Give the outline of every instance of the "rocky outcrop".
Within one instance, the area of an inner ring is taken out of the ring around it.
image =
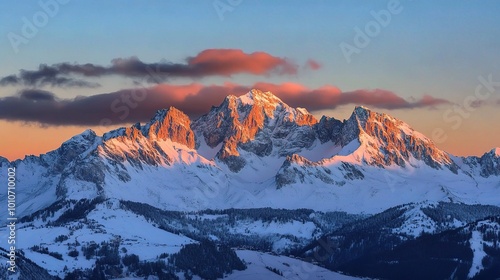
[[[195,148],[195,140],[193,131],[191,129],[191,122],[188,116],[174,107],[170,107],[169,109],[159,110],[150,122],[142,128],[142,133],[151,140],[165,140],[169,139],[174,142],[182,144],[190,148]]]
[[[382,167],[394,164],[404,167],[409,162],[412,157],[423,162],[432,167],[438,169],[445,167],[456,174],[458,167],[451,159],[447,153],[437,148],[433,142],[428,138],[410,128],[407,124],[388,115],[374,112],[364,107],[356,107],[350,118],[344,125],[339,142],[344,144],[351,141],[357,137],[361,144],[366,150],[363,160],[368,164]]]
[[[279,189],[287,185],[297,183],[311,183],[315,180],[318,179],[327,184],[331,184],[340,183],[335,181],[330,169],[324,167],[317,163],[312,162],[301,156],[296,154],[290,155],[292,156],[287,156],[284,162],[275,177],[276,188]]]
[[[479,171],[479,175],[486,178],[492,176],[500,176],[500,148],[494,148],[489,152],[480,157],[472,156],[464,158],[463,159],[464,164],[468,165],[471,169]]]
[[[73,137],[67,141],[62,144],[61,147],[54,151],[48,153],[48,154],[41,157],[41,160],[50,163],[51,167],[50,169],[52,173],[59,173],[63,171],[68,165],[70,163],[80,156],[85,152],[90,149],[100,141],[100,139],[93,130],[88,129],[82,133]]]
[[[340,142],[337,140],[341,139],[341,136],[343,125],[342,121],[336,119],[331,117],[323,116],[320,120],[315,126],[315,131],[322,144],[329,141]],[[346,144],[350,142],[344,143]]]
[[[245,159],[237,159],[240,155],[239,149],[261,156],[269,156],[273,151],[282,155],[291,155],[294,151],[288,151],[290,147],[299,149],[311,145],[316,138],[313,126],[317,123],[317,119],[303,108],[295,109],[290,107],[271,93],[254,89],[245,95],[239,97],[228,96],[219,107],[213,107],[211,111],[194,122],[193,129],[199,137],[198,141],[204,141],[208,146],[213,148],[222,143],[222,147],[217,154],[216,158],[227,165],[235,173],[245,166]]]

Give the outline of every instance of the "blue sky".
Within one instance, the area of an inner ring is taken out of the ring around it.
[[[212,0],[206,1],[80,1],[74,0],[58,5],[58,10],[28,43],[20,45],[17,54],[11,46],[8,33],[22,35],[23,17],[33,22],[33,16],[43,10],[39,3],[52,3],[57,0],[35,1],[4,1],[0,3],[0,62],[0,77],[18,73],[20,69],[35,70],[40,63],[52,64],[64,62],[109,65],[112,59],[136,56],[145,62],[157,62],[163,60],[180,63],[206,49],[240,49],[246,53],[259,51],[289,59],[301,67],[309,58],[321,63],[321,69],[314,71],[300,70],[294,75],[234,75],[230,77],[203,77],[193,81],[205,84],[220,84],[227,82],[248,85],[263,81],[272,83],[295,82],[311,88],[332,85],[344,91],[363,89],[382,89],[391,91],[408,100],[417,99],[426,94],[458,103],[473,92],[478,83],[478,76],[497,75],[500,65],[500,25],[498,18],[500,3],[493,1],[398,1],[402,11],[392,15],[389,24],[381,29],[360,52],[351,56],[351,63],[347,62],[339,46],[343,42],[353,44],[356,26],[362,29],[374,19],[372,13],[387,9],[389,1],[285,1]],[[61,98],[115,91],[131,86],[131,81],[113,76],[100,79],[102,87],[98,89],[77,88],[73,89],[45,87]],[[426,114],[439,118],[446,107],[434,109],[386,111],[409,122],[424,132],[431,132],[430,120],[419,122],[419,115]],[[498,107],[477,111],[469,121],[500,120],[499,115],[491,115]],[[0,97],[12,96],[22,87],[0,87]],[[222,19],[215,8],[216,4],[229,5],[231,10],[224,12]],[[338,108],[337,114],[345,118],[352,106]],[[190,79],[177,79],[171,83],[192,83]],[[500,145],[498,137],[484,146]],[[450,146],[451,151],[459,148]]]
[[[127,57],[135,55],[146,61],[156,61],[163,58],[174,61],[196,53],[207,48],[239,48],[249,51],[259,50],[299,60],[313,57],[320,61],[328,71],[308,78],[306,82],[312,84],[332,83],[346,89],[353,89],[361,87],[380,87],[396,89],[425,90],[420,79],[431,84],[441,81],[442,85],[436,89],[463,88],[465,82],[475,81],[477,75],[499,71],[500,58],[497,52],[500,46],[500,25],[497,20],[500,4],[493,1],[483,2],[479,5],[473,1],[401,1],[402,13],[392,16],[390,24],[381,31],[359,55],[354,55],[351,63],[347,64],[338,45],[342,42],[352,42],[355,26],[363,27],[373,19],[369,11],[376,11],[386,8],[388,1],[243,1],[231,11],[224,13],[224,20],[220,20],[214,7],[214,1],[201,1],[185,4],[181,1],[130,1],[125,5],[117,5],[122,1],[72,1],[60,6],[60,10],[27,45],[21,45],[19,54],[14,54],[6,35],[10,32],[19,33],[23,25],[22,17],[31,18],[42,7],[31,4],[2,2],[0,16],[2,23],[0,31],[4,43],[0,45],[1,60],[5,66],[0,71],[5,75],[23,68],[32,69],[40,63],[55,63],[65,61],[91,62],[105,64],[115,57]]]
[[[23,24],[22,17],[30,18],[42,8],[36,4],[2,2],[0,17],[2,21],[0,32],[3,42],[0,46],[0,58],[4,65],[0,71],[4,76],[21,68],[32,69],[40,63],[74,62],[90,62],[106,64],[115,57],[127,57],[135,55],[145,61],[157,61],[163,58],[174,62],[208,48],[238,48],[248,51],[260,50],[301,61],[311,57],[321,62],[326,70],[314,75],[298,78],[313,86],[330,83],[347,90],[378,87],[391,89],[406,95],[417,95],[422,92],[437,91],[450,95],[462,90],[479,75],[499,71],[500,57],[497,52],[500,47],[500,27],[497,16],[500,11],[500,4],[494,2],[450,1],[401,1],[402,13],[393,16],[389,25],[382,30],[359,55],[354,55],[350,65],[343,57],[339,45],[343,41],[351,43],[355,34],[354,26],[364,27],[373,18],[369,11],[376,11],[386,8],[388,1],[243,1],[231,11],[224,13],[224,20],[220,20],[214,7],[214,1],[200,1],[188,3],[183,1],[72,1],[60,6],[60,10],[38,33],[28,44],[20,46],[20,53],[14,53],[6,36],[8,32],[20,33]]]

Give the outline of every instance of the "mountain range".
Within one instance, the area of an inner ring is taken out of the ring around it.
[[[16,167],[17,216],[24,219],[20,232],[47,232],[69,236],[66,247],[84,253],[93,238],[83,237],[102,225],[99,239],[107,245],[124,241],[118,219],[165,231],[156,234],[175,241],[174,247],[195,242],[200,235],[213,241],[237,245],[240,249],[250,247],[253,251],[238,251],[238,257],[263,258],[257,251],[263,248],[279,254],[285,253],[304,258],[315,254],[317,238],[333,241],[348,234],[347,225],[352,232],[360,231],[356,225],[364,225],[385,211],[395,213],[393,219],[400,221],[384,235],[385,240],[394,237],[394,247],[417,237],[422,233],[438,234],[464,226],[464,234],[453,233],[465,240],[483,223],[489,225],[496,234],[498,220],[483,220],[500,214],[496,207],[500,205],[500,148],[493,149],[482,156],[458,157],[441,150],[427,137],[400,120],[361,106],[356,107],[349,118],[341,121],[327,116],[317,119],[304,108],[292,108],[271,93],[254,89],[242,96],[227,96],[221,104],[194,121],[174,107],[157,111],[149,122],[117,129],[98,136],[93,130],[87,130],[63,143],[59,148],[39,156],[30,156],[11,162],[0,156],[0,170],[5,175],[9,167]],[[359,240],[350,240],[342,262],[316,260],[316,264],[335,270],[347,271],[352,275],[398,279],[392,275],[353,269],[363,259],[367,265],[376,266],[376,262],[368,256],[378,254],[388,259],[395,256],[385,250],[371,251],[369,255],[351,249],[370,239],[366,236]],[[62,250],[64,262],[69,252],[56,242],[37,237],[23,248],[25,258],[48,270],[47,275],[62,277],[77,269],[96,269],[100,266],[96,255],[85,260],[71,259],[71,267],[64,270],[59,262],[52,271],[40,255],[40,244],[51,244],[53,250]],[[490,205],[487,211],[482,208],[473,219],[459,218],[443,223],[440,213],[431,219],[431,209],[442,209],[443,203],[465,207],[476,205]],[[224,233],[205,233],[205,225],[195,224],[194,220],[205,220],[232,217],[226,209],[238,209],[243,212],[226,221],[229,225]],[[265,209],[287,217],[283,223],[291,228],[267,224],[248,213],[254,209]],[[144,233],[134,233],[129,236],[130,248],[147,241],[154,236]],[[489,266],[482,264],[476,269],[460,267],[460,275],[471,278]],[[279,268],[263,270],[278,275],[287,268],[281,264]],[[299,209],[313,211],[300,219],[294,216]],[[239,241],[233,244],[222,238],[228,234]],[[136,253],[143,259],[156,259],[156,256]],[[0,202],[7,205],[7,195],[1,194]],[[192,230],[187,230],[182,226],[188,219]],[[334,215],[333,224],[325,222],[330,215]],[[253,242],[240,238],[253,235]],[[453,267],[441,274],[450,276]],[[5,222],[7,213],[1,211],[1,217]],[[252,225],[259,228],[255,233],[251,234]],[[238,232],[244,226],[249,232]],[[85,248],[75,244],[88,243]],[[25,265],[26,271],[35,269]]]
[[[271,93],[255,89],[240,97],[228,96],[223,103],[195,121],[191,121],[187,115],[173,107],[159,111],[148,123],[110,131],[101,137],[91,130],[87,130],[63,143],[60,148],[37,157],[31,156],[12,162],[0,157],[2,172],[8,165],[17,167],[18,192],[18,212],[24,215],[41,209],[61,199],[94,198],[100,196],[147,203],[166,210],[189,210],[268,207],[294,209],[298,208],[373,213],[401,204],[426,200],[471,203],[499,204],[494,195],[500,187],[500,149],[496,148],[480,157],[457,157],[439,149],[429,138],[414,130],[407,124],[388,115],[375,112],[363,107],[356,107],[349,119],[342,121],[325,116],[318,120],[303,108],[292,108]]]

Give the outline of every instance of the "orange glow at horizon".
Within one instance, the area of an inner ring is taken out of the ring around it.
[[[0,139],[0,156],[4,157],[11,161],[23,158],[28,155],[33,155],[38,156],[58,148],[60,147],[62,143],[74,136],[83,132],[88,128],[76,126],[54,126],[42,127],[37,124],[27,124],[20,122],[9,122],[1,120],[0,123],[0,129],[2,132]],[[113,128],[105,128],[105,130],[101,127],[94,127],[93,130],[99,135]]]

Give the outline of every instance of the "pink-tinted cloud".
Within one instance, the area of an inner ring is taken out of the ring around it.
[[[380,89],[375,89],[373,90],[358,90],[342,93],[342,96],[339,101],[339,105],[350,104],[360,104],[378,108],[391,109],[406,109],[426,107],[430,107],[442,104],[451,103],[444,99],[435,98],[429,95],[425,95],[420,99],[413,102],[410,102],[391,91]]]
[[[208,49],[201,52],[196,56],[188,59],[188,65],[208,75],[223,75],[228,76],[240,73],[248,73],[258,75],[275,73],[278,74],[296,74],[298,67],[290,62],[283,58],[276,57],[264,52],[255,52],[248,54],[239,49]]]
[[[254,88],[272,92],[286,103],[293,107],[304,107],[311,111],[329,109],[348,104],[370,106],[375,108],[396,109],[406,109],[437,106],[449,101],[425,95],[421,99],[410,102],[390,91],[378,89],[374,90],[360,90],[348,92],[342,92],[339,88],[329,85],[314,89],[295,83],[274,84],[270,83],[257,83],[252,86],[247,86],[230,83],[219,85],[204,85],[197,83],[183,85],[163,84],[148,88],[123,90],[72,99],[60,99],[50,92],[38,90],[25,90],[16,95],[0,99],[0,119],[33,122],[54,125],[83,125],[114,124],[146,121],[153,116],[156,110],[173,106],[183,111],[192,117],[196,117],[208,112],[212,106],[217,106],[229,95],[239,96]]]
[[[187,78],[198,78],[210,76],[229,76],[237,74],[269,75],[274,74],[280,75],[297,73],[298,67],[285,58],[274,56],[265,52],[246,53],[238,49],[207,49],[192,57],[186,58],[186,63],[175,63],[164,61],[153,63],[146,63],[135,57],[113,59],[108,67],[89,63],[84,64],[68,63],[60,63],[51,65],[41,64],[37,70],[20,70],[19,75],[10,75],[0,78],[0,86],[14,85],[35,86],[43,86],[47,85],[65,87],[98,87],[97,83],[74,78],[74,76],[87,77],[100,77],[114,75],[130,78],[143,78],[145,82],[160,83],[172,78],[180,77]]]
[[[317,70],[321,68],[323,66],[320,63],[312,59],[309,59],[306,63],[306,67],[312,70]]]
[[[436,98],[426,94],[419,100],[415,103],[414,102],[415,107],[423,107],[432,106],[450,103],[448,100],[440,98]]]

